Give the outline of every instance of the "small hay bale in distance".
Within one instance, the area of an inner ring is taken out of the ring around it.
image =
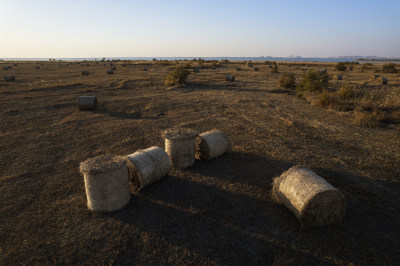
[[[226,75],[225,77],[225,81],[228,81],[233,82],[235,80],[235,76],[233,75]]]
[[[215,129],[210,131],[205,132],[196,137],[196,154],[195,158],[198,160],[203,160],[207,161],[214,158],[218,157],[230,151],[231,147],[228,136],[219,130]]]
[[[143,150],[139,150],[132,154],[127,156],[130,163],[128,164],[129,170],[129,174],[130,186],[131,192],[139,191],[145,187],[159,180],[168,174],[171,168],[170,160],[167,153],[162,149],[154,146]]]
[[[236,69],[237,71],[241,71],[241,67],[237,67]]]
[[[131,197],[129,182],[127,162],[125,157],[108,154],[89,159],[80,164],[80,170],[84,177],[85,188],[87,199],[87,206],[91,211],[106,212],[114,211],[124,207],[129,201]]]
[[[9,75],[7,75],[4,77],[5,81],[15,81],[15,76]]]
[[[95,96],[79,96],[77,100],[77,105],[79,110],[95,110],[97,107],[97,97]]]
[[[89,71],[85,70],[83,70],[82,73],[83,76],[88,76],[89,75]]]
[[[291,168],[280,176],[274,179],[272,193],[275,200],[288,208],[300,221],[302,225],[306,227],[330,225],[340,222],[343,218],[345,213],[346,203],[343,194],[322,178],[309,169],[301,166],[296,166]]]
[[[108,69],[106,73],[109,74],[113,74],[113,70],[112,69]]]
[[[376,79],[376,83],[379,85],[386,85],[388,81],[388,79],[384,77],[379,77]]]
[[[259,71],[259,69],[260,68],[256,67],[255,66],[254,71]]]
[[[165,150],[169,157],[170,162],[174,167],[183,169],[191,166],[195,164],[196,141],[196,137],[198,133],[191,129],[169,129],[164,132],[163,136],[165,140]]]
[[[338,80],[342,80],[342,75],[340,74],[338,74],[334,76],[334,79]]]

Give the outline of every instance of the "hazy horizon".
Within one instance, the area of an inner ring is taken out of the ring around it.
[[[372,56],[392,58],[400,58],[400,28],[398,24],[398,15],[400,11],[400,2],[391,0],[375,1],[339,1],[331,2],[309,1],[302,3],[295,1],[204,1],[200,2],[188,1],[98,1],[51,1],[3,0],[2,5],[5,11],[0,20],[4,26],[0,44],[0,58],[75,58],[132,57],[252,57],[268,56],[277,57],[300,56],[306,58],[329,58],[343,56]]]

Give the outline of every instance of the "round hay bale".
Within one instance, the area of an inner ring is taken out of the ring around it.
[[[15,76],[7,75],[4,77],[5,81],[15,81]]]
[[[384,77],[378,77],[376,80],[378,85],[386,85],[388,81],[388,79]]]
[[[77,105],[80,111],[81,110],[93,110],[97,108],[97,97],[95,96],[79,96],[77,101]]]
[[[107,72],[107,74],[113,74],[113,70],[112,69],[108,69]]]
[[[139,150],[132,154],[127,156],[131,164],[129,164],[130,176],[129,174],[131,192],[136,192],[166,176],[170,170],[171,167],[168,155],[164,150],[158,147],[154,146],[143,150]]]
[[[341,221],[344,217],[346,205],[345,199],[342,193],[335,188],[322,178],[309,169],[301,166],[294,166],[280,176],[274,179],[272,193],[275,200],[287,207],[300,221],[303,226],[320,226],[334,224]]]
[[[216,157],[218,157],[230,151],[231,147],[228,136],[219,130],[215,129],[210,131],[205,132],[196,137],[196,153],[195,158],[198,160],[204,160],[206,161]]]
[[[260,68],[256,67],[255,66],[254,71],[259,71],[259,69]]]
[[[342,80],[342,75],[340,74],[338,74],[334,76],[334,79],[338,80]]]
[[[85,70],[83,70],[82,73],[83,76],[88,76],[89,75],[89,71]]]
[[[235,76],[233,75],[226,75],[225,77],[225,81],[228,81],[233,82],[235,80]]]
[[[35,69],[40,69],[40,66],[36,66]]]
[[[84,177],[85,188],[87,199],[87,206],[91,211],[106,212],[117,210],[123,208],[129,201],[131,196],[129,186],[128,170],[127,166],[126,157],[111,155],[103,155],[86,160],[80,164],[80,170]]]
[[[171,164],[175,167],[183,169],[191,166],[195,163],[196,141],[196,137],[198,133],[190,129],[169,129],[164,132],[163,136],[165,139],[165,150],[169,157]]]
[[[236,69],[237,71],[241,71],[241,67],[237,67]]]

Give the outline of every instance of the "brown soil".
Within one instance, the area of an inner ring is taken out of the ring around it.
[[[15,75],[16,82],[0,82],[0,265],[35,264],[218,264],[226,265],[247,264],[299,265],[322,264],[400,265],[400,195],[399,191],[400,161],[400,128],[398,124],[373,129],[357,127],[351,123],[352,113],[332,111],[310,105],[291,91],[277,87],[281,73],[294,73],[298,81],[305,68],[317,70],[322,68],[321,64],[311,66],[279,65],[279,73],[273,75],[267,65],[253,63],[260,69],[255,71],[244,63],[232,63],[190,74],[187,86],[167,90],[163,84],[165,76],[176,67],[175,63],[164,65],[142,62],[117,63],[113,76],[105,73],[108,68],[101,63],[60,63],[44,62],[40,69],[35,69],[35,62],[20,63],[9,70],[1,70],[3,75]],[[129,204],[122,210],[107,214],[96,214],[87,210],[83,179],[79,171],[79,163],[91,157],[107,153],[126,155],[154,145],[165,146],[161,134],[166,128],[184,126],[202,132],[217,128],[228,134],[233,146],[233,153],[205,162],[197,161],[192,168],[171,171],[169,176],[133,195]],[[305,229],[288,209],[274,203],[270,195],[272,179],[296,164],[306,165],[345,194],[348,206],[344,222],[336,226]],[[332,81],[330,86],[335,87],[347,81],[362,84],[370,82],[373,70],[361,71],[361,65],[344,73],[342,81]],[[98,97],[98,111],[78,111],[75,101],[79,95],[94,95]],[[400,75],[385,74],[394,90],[400,88]],[[225,74],[235,74],[235,82],[225,82]],[[331,64],[325,64],[330,75],[337,74]],[[89,70],[90,76],[81,76],[82,70]]]

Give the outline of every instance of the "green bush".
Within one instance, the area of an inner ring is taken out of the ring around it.
[[[168,74],[165,80],[165,85],[167,86],[171,86],[180,85],[186,83],[186,80],[190,74],[190,72],[182,67],[180,67]]]
[[[302,76],[302,78],[299,84],[296,89],[298,92],[307,91],[320,91],[324,89],[327,89],[329,84],[329,79],[328,75],[324,74],[322,75],[318,73],[320,72],[310,71]]]
[[[347,67],[345,63],[341,62],[338,62],[335,67],[336,70],[339,71],[346,71]]]
[[[386,73],[395,73],[397,72],[395,66],[397,66],[393,63],[386,63],[388,64],[384,64],[382,68],[382,71]]]
[[[294,75],[292,74],[286,73],[281,76],[279,81],[280,85],[280,87],[289,88],[290,88],[294,89],[296,86],[296,79]]]

